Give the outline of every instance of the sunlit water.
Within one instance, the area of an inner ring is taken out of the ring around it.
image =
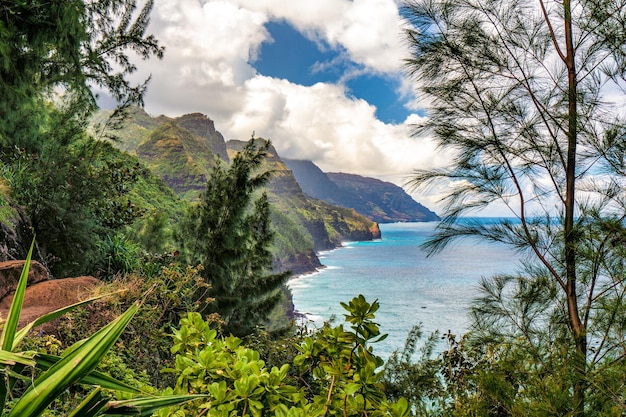
[[[427,223],[401,223],[380,225],[383,239],[369,242],[349,242],[340,248],[320,254],[320,260],[327,268],[315,273],[298,277],[289,281],[296,310],[318,325],[334,316],[339,320],[343,320],[344,311],[339,302],[347,302],[355,296],[363,294],[369,302],[378,299],[380,306],[376,319],[384,332],[389,334],[388,338],[375,346],[375,352],[385,358],[394,350],[403,347],[407,334],[413,325],[420,323],[425,334],[438,330],[442,333],[450,332],[459,335],[468,329],[467,309],[471,301],[478,293],[478,284],[481,276],[491,276],[497,273],[511,273],[518,269],[518,256],[505,246],[473,240],[460,240],[442,252],[430,257],[418,246],[433,233],[436,223]]]

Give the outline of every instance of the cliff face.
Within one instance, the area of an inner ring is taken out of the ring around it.
[[[335,205],[353,209],[378,223],[435,221],[439,219],[437,215],[413,199],[400,187],[388,182],[351,174],[333,173],[324,173],[311,161],[286,159],[285,162],[293,172],[304,192],[313,197],[321,199]]]
[[[187,114],[177,118],[162,116],[152,118],[140,109],[131,109],[127,118],[114,133],[117,139],[112,142],[115,146],[137,156],[145,165],[180,196],[189,200],[195,199],[206,187],[206,181],[217,156],[226,161],[231,160],[246,142],[237,140],[225,142],[222,135],[215,128],[213,121],[200,113]],[[331,249],[339,245],[344,240],[366,240],[381,237],[377,224],[351,210],[335,206],[327,202],[313,198],[303,193],[291,170],[286,166],[273,147],[266,161],[267,168],[275,172],[267,188],[268,196],[272,204],[272,225],[275,231],[275,258],[274,267],[278,270],[290,270],[296,273],[311,271],[321,266],[315,251]],[[102,112],[95,117],[102,122],[106,113]]]
[[[190,192],[197,194],[202,191],[214,159],[214,155],[207,143],[172,121],[155,128],[144,142],[137,147],[136,154],[148,168],[161,178],[178,194],[183,194]]]
[[[214,124],[213,120],[200,113],[192,113],[176,118],[175,120],[178,125],[194,135],[205,140],[208,149],[213,153],[219,156],[222,160],[227,161],[229,160],[225,141],[221,133],[216,130]]]
[[[441,220],[436,214],[417,202],[400,187],[394,184],[376,179],[352,174],[336,173],[327,173],[329,179],[335,183],[344,193],[359,196],[365,204],[354,207],[357,211],[361,212],[374,220],[382,223],[395,222],[424,222]]]

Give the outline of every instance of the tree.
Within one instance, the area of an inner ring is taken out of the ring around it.
[[[416,171],[414,185],[423,186],[453,182],[453,191],[444,198],[445,212],[436,236],[426,245],[434,253],[459,236],[476,236],[508,244],[529,256],[523,277],[500,277],[482,282],[484,296],[474,308],[475,334],[511,342],[521,336],[537,353],[533,358],[541,365],[540,354],[545,354],[555,339],[569,347],[564,354],[571,374],[571,412],[581,416],[589,406],[584,398],[592,385],[587,377],[603,363],[622,360],[618,345],[624,341],[624,324],[617,313],[624,305],[624,221],[626,214],[624,187],[626,159],[626,127],[621,107],[611,104],[609,91],[619,95],[626,75],[626,3],[600,0],[554,2],[518,0],[504,2],[488,0],[407,0],[403,10],[410,24],[407,34],[412,52],[406,66],[430,105],[427,121],[416,129],[417,134],[429,132],[439,145],[454,152],[454,162],[446,169]],[[518,220],[489,225],[463,220],[461,216],[478,211],[494,201],[505,205]],[[607,394],[607,398],[624,402],[621,394]]]
[[[273,234],[269,227],[270,206],[265,192],[258,195],[259,189],[267,183],[270,177],[270,171],[257,172],[262,166],[270,145],[269,141],[251,139],[235,157],[231,165],[226,169],[218,158],[207,182],[207,187],[198,204],[189,209],[176,235],[184,259],[190,264],[202,264],[204,268],[203,277],[212,286],[211,294],[215,301],[206,305],[205,312],[213,310],[219,313],[225,324],[225,330],[236,335],[246,335],[265,320],[280,298],[280,288],[287,278],[288,273],[270,274],[272,255],[270,250]]]
[[[0,104],[0,145],[24,148],[30,151],[38,151],[49,131],[46,127],[47,102],[58,99],[59,91],[63,92],[64,109],[68,118],[83,117],[96,108],[96,95],[91,88],[99,87],[111,94],[119,104],[141,103],[146,83],[133,87],[127,77],[136,70],[127,52],[132,51],[144,59],[154,56],[162,57],[163,49],[152,35],[145,35],[153,2],[149,0],[138,13],[136,0],[58,0],[48,1],[36,0],[31,1],[0,1],[0,95],[4,98]]]
[[[102,144],[89,139],[85,133],[88,116],[97,106],[95,88],[106,90],[120,105],[120,110],[132,103],[141,103],[146,83],[133,87],[127,77],[137,69],[130,58],[130,51],[145,59],[155,55],[160,58],[164,51],[153,36],[145,34],[153,1],[147,1],[139,11],[135,0],[34,0],[30,1],[0,1],[0,148],[0,155],[13,172],[13,200],[25,207],[41,246],[50,259],[60,259],[60,264],[52,265],[55,273],[94,273],[85,266],[100,240],[133,220],[138,212],[130,201],[117,198],[127,192],[127,186],[134,181],[137,171],[115,156]]]

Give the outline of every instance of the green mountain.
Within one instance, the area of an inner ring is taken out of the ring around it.
[[[117,147],[137,156],[139,160],[183,199],[191,202],[204,190],[207,177],[217,157],[227,161],[243,147],[244,141],[230,141],[226,143],[209,118],[199,113],[190,114],[175,118],[162,116],[151,117],[141,109],[131,109],[124,120],[116,126],[115,130],[104,130],[108,134],[100,136],[109,140]],[[335,206],[323,201],[312,198],[302,191],[291,171],[273,148],[266,162],[268,168],[274,172],[273,178],[267,188],[268,194],[273,207],[272,224],[276,233],[275,246],[275,270],[288,270],[299,273],[313,270],[321,265],[315,251],[334,248],[344,240],[369,240],[380,237],[380,232],[376,223],[352,210]],[[98,131],[97,125],[106,126],[106,117],[111,113],[99,112],[95,119],[93,130]]]
[[[438,221],[439,217],[433,212],[416,201],[401,188],[391,183],[375,179],[352,174],[336,173],[325,173],[311,161],[285,159],[284,161],[293,172],[304,192],[313,197],[321,199],[335,205],[353,209],[378,223]]]
[[[97,133],[100,129],[109,127],[101,137],[109,140],[118,148],[138,157],[147,167],[166,182],[176,193],[185,198],[192,199],[204,190],[207,177],[215,161],[216,156],[229,161],[223,136],[215,130],[213,121],[206,116],[199,113],[188,114],[177,118],[162,116],[154,118],[148,115],[142,108],[129,108],[123,120],[115,122],[114,126],[107,126],[107,118],[113,114],[109,111],[98,112],[93,120],[93,131]]]

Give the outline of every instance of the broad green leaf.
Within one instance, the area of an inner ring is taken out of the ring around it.
[[[102,358],[119,337],[138,309],[137,303],[119,317],[109,324],[101,329],[85,341],[74,351],[60,360],[37,378],[17,402],[11,411],[8,417],[15,417],[38,416],[67,387],[83,378],[95,369]]]
[[[391,404],[391,409],[393,417],[405,417],[410,415],[410,405],[408,401],[404,398],[400,398],[395,404]]]

